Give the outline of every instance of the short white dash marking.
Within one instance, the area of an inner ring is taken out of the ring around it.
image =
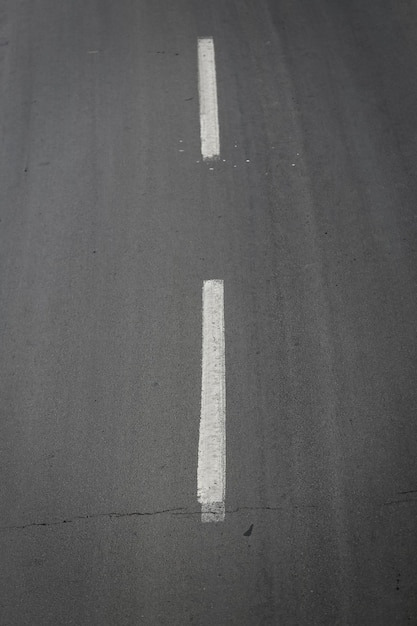
[[[201,147],[201,152],[204,159],[214,159],[219,157],[220,153],[217,89],[214,45],[213,38],[198,38],[198,61],[199,83],[200,123]]]
[[[203,285],[202,359],[202,380],[200,425],[198,459],[197,486],[198,500],[201,504],[201,522],[217,522],[224,521],[225,517],[226,448],[226,403],[225,358],[224,305],[224,284],[222,280],[206,280]]]

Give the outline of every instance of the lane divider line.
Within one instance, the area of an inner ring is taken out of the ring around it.
[[[201,522],[220,522],[225,520],[226,453],[226,389],[225,366],[225,334],[224,311],[224,280],[208,280],[203,282],[202,305],[202,372],[201,405],[198,456],[197,489],[198,500],[201,505]]]
[[[207,38],[198,38],[198,62],[199,88],[200,122],[201,150],[203,159],[211,160],[219,158],[220,154],[220,146],[216,73],[214,44],[213,37]]]

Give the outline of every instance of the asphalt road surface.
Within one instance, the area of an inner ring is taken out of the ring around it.
[[[417,626],[417,4],[411,0],[0,0],[0,351],[0,626],[259,626]],[[224,522],[204,523],[197,494],[202,373],[202,288],[212,278],[224,283],[226,414],[226,486]],[[220,147],[218,160],[201,158],[197,39],[212,37],[214,42]]]

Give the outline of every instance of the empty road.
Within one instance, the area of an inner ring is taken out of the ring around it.
[[[407,0],[0,0],[0,626],[417,626],[417,4]]]

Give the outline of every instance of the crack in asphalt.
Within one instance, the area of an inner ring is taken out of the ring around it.
[[[140,516],[151,516],[165,514],[169,513],[178,515],[183,514],[183,515],[190,514],[181,508],[177,508],[173,509],[168,509],[146,512],[141,512],[137,511],[124,513],[117,512],[103,513],[76,516],[70,519],[47,522],[34,522],[21,525],[6,526],[0,527],[0,530],[7,530],[24,529],[32,527],[44,527],[55,526],[65,524],[70,524],[75,522],[106,517],[111,518],[120,518]]]
[[[385,506],[393,505],[397,504],[408,503],[417,502],[417,498],[407,498],[405,499],[389,501],[385,502],[384,505]]]
[[[153,511],[113,512],[74,516],[68,519],[63,519],[55,521],[35,522],[19,525],[0,526],[0,532],[5,531],[20,530],[37,527],[49,527],[75,523],[79,521],[83,521],[102,518],[117,519],[132,517],[149,517],[161,515],[188,516],[201,515],[201,510],[195,511],[180,507]],[[229,515],[245,511],[270,511],[274,512],[283,510],[283,505],[278,506],[239,506],[233,509],[226,509],[226,514]],[[384,502],[381,506],[388,506],[408,503],[417,502],[417,498],[403,498],[405,499],[393,500]],[[315,509],[320,508],[319,505],[312,504],[308,505],[293,505],[292,509]],[[406,494],[416,493],[412,490],[407,492],[399,492]]]
[[[113,518],[117,519],[131,517],[149,517],[166,514],[190,516],[195,515],[201,515],[201,510],[197,511],[190,511],[183,508],[176,508],[172,509],[166,509],[154,511],[142,512],[137,511],[124,513],[120,512],[101,513],[76,516],[72,518],[47,522],[35,522],[19,525],[13,525],[0,527],[0,531],[15,530],[20,530],[35,527],[48,527],[74,523],[78,521],[82,521],[101,518]],[[282,509],[282,506],[278,507],[272,507],[268,506],[260,507],[242,506],[235,509],[226,510],[227,514],[239,513],[241,511],[277,511]]]

